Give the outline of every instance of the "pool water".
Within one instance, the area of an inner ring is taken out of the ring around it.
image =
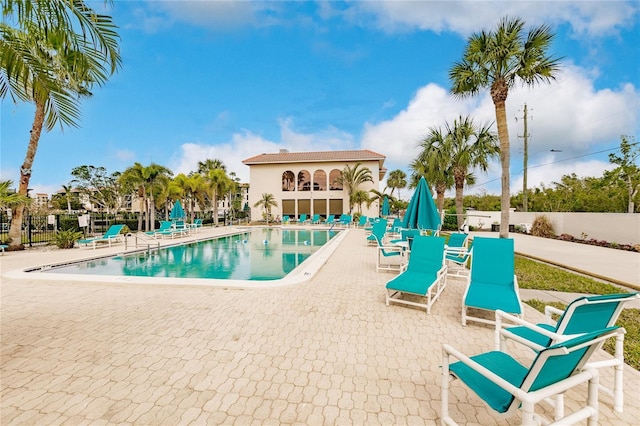
[[[259,228],[251,231],[230,236],[173,246],[127,255],[93,260],[49,269],[49,273],[150,277],[200,278],[238,280],[276,280],[282,278],[292,271],[338,233],[327,230],[292,230],[276,228]]]

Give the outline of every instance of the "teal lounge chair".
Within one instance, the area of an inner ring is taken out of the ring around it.
[[[340,225],[344,226],[349,227],[352,222],[352,216],[348,214],[342,214],[340,217],[339,221]]]
[[[395,239],[390,241],[391,243],[406,242],[408,238],[414,238],[418,236],[420,236],[420,231],[417,229],[404,229],[400,231],[400,239]]]
[[[451,267],[448,270],[448,275],[453,276],[468,277],[469,271],[466,266],[470,255],[471,255],[471,245],[467,246],[469,239],[468,234],[462,233],[452,233],[449,237],[446,248],[446,260]]]
[[[311,220],[311,224],[319,224],[321,220],[319,214],[314,214]]]
[[[370,234],[366,238],[367,245],[379,246],[378,241],[384,242],[384,237],[386,233],[387,223],[387,219],[381,219],[373,223],[370,230]]]
[[[394,233],[398,233],[398,235],[400,231],[403,227],[403,220],[400,218],[395,218],[391,226],[391,227],[390,231]]]
[[[0,250],[2,251],[2,255],[4,255],[5,251],[5,249],[6,249],[10,246],[2,244],[1,246],[0,244]]]
[[[366,227],[367,223],[367,216],[361,215],[363,216],[360,216],[357,226],[357,227],[362,228]]]
[[[500,310],[522,317],[523,311],[518,289],[517,279],[514,273],[514,239],[504,239],[481,237],[475,237],[471,267],[466,290],[463,297],[462,310],[462,326],[466,325],[467,320],[491,324],[495,323],[494,319],[489,319],[468,315],[468,308],[474,308],[482,310],[495,311]]]
[[[324,220],[324,224],[329,225],[333,225],[335,223],[335,219],[334,215],[329,215],[325,221]]]
[[[631,301],[640,299],[640,292],[581,297],[573,301],[562,311],[550,306],[544,308],[548,323],[535,325],[500,311],[496,311],[495,345],[497,349],[504,350],[507,338],[525,345],[536,351],[540,351],[547,347],[567,339],[571,336],[583,334],[614,325],[618,318],[625,304]],[[624,340],[624,333],[617,336],[614,358],[605,361],[595,362],[587,365],[594,368],[614,367],[614,389],[609,389],[601,386],[601,390],[613,397],[614,401],[614,411],[623,412],[623,395],[624,391],[623,378],[624,356],[623,352]],[[502,319],[519,325],[515,327],[502,328]],[[560,315],[559,319],[554,323],[551,317],[553,314]],[[556,404],[562,404],[561,400]]]
[[[375,224],[372,234],[376,242],[376,271],[393,271],[402,272],[406,266],[404,259],[404,249],[400,246],[384,244],[384,237],[386,230],[386,220],[382,220]],[[391,258],[397,258],[399,262],[391,262]],[[387,259],[387,262],[382,260]]]
[[[299,224],[303,224],[308,221],[307,217],[307,214],[302,214],[299,217],[298,222]]]
[[[426,309],[427,314],[430,314],[430,309],[446,286],[446,275],[447,267],[444,260],[445,244],[445,239],[441,237],[416,236],[413,241],[411,253],[406,271],[389,281],[386,285],[387,292],[386,301],[387,306],[391,302],[420,307]],[[426,304],[402,298],[402,294],[416,295],[426,299]]]
[[[84,246],[86,247],[91,245],[94,250],[98,243],[107,243],[110,248],[113,241],[114,242],[120,241],[121,237],[120,233],[125,225],[123,224],[118,224],[116,225],[111,225],[107,231],[101,236],[93,238],[87,239],[78,240],[78,244],[80,247]]]
[[[284,215],[282,219],[282,224],[286,224],[286,225],[290,224],[290,217],[288,215]]]
[[[541,350],[528,368],[505,352],[495,351],[468,357],[447,344],[443,345],[441,416],[441,424],[452,425],[458,424],[449,416],[448,405],[451,376],[457,378],[493,410],[505,416],[511,417],[520,407],[522,411],[522,425],[535,425],[546,419],[542,419],[535,412],[535,406],[541,401],[587,382],[586,399],[585,405],[567,417],[555,410],[554,424],[573,424],[588,418],[588,425],[596,425],[598,421],[598,373],[596,369],[584,368],[592,354],[600,348],[606,339],[624,331],[616,326],[583,335]],[[450,357],[457,358],[458,362],[450,363]]]

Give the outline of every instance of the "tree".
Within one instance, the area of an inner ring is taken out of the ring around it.
[[[118,210],[121,204],[120,193],[120,187],[118,181],[120,174],[118,171],[108,175],[106,168],[89,165],[84,165],[73,168],[71,174],[74,178],[70,184],[75,184],[76,187],[89,203],[109,212]]]
[[[198,173],[203,175],[203,177],[207,175],[209,171],[214,170],[222,170],[226,172],[226,167],[222,161],[218,159],[206,159],[206,160],[198,162]]]
[[[15,101],[35,103],[35,113],[24,162],[21,167],[18,193],[26,196],[32,172],[32,168],[42,130],[50,131],[58,124],[62,127],[66,125],[77,126],[80,114],[79,99],[90,96],[93,85],[102,85],[119,68],[121,61],[117,43],[119,36],[115,31],[116,27],[109,16],[98,14],[82,0],[66,1],[44,0],[3,0],[3,19],[0,25],[0,96],[3,100],[8,95]],[[19,205],[13,208],[13,222],[9,233],[12,249],[22,249],[20,237],[24,205]]]
[[[155,214],[156,208],[155,201],[155,197],[163,193],[164,189],[168,185],[170,178],[173,174],[169,169],[163,166],[153,163],[148,166],[144,166],[140,163],[136,162],[134,165],[125,170],[120,178],[121,185],[130,190],[137,190],[140,203],[140,213],[138,223],[138,230],[142,230],[142,219],[144,216],[145,224],[144,229],[151,230],[155,228]]]
[[[405,172],[401,170],[397,169],[390,172],[387,181],[387,187],[391,188],[391,195],[393,195],[393,190],[398,188],[398,200],[400,197],[400,189],[407,187],[407,179],[406,181],[407,176]]]
[[[627,191],[628,199],[628,204],[627,213],[635,213],[635,201],[640,189],[640,169],[636,163],[640,157],[640,147],[637,142],[630,143],[629,136],[621,136],[620,150],[621,156],[614,153],[609,154],[609,161],[614,164],[619,165],[616,169],[610,172],[610,177],[623,181]]]
[[[66,200],[67,208],[67,213],[71,215],[71,200],[72,190],[73,188],[71,183],[67,184],[69,185],[62,185],[62,188],[64,192],[64,196]]]
[[[353,203],[358,206],[358,213],[362,215],[362,204],[365,203],[369,203],[370,201],[369,195],[368,195],[367,191],[365,191],[361,189],[357,189],[352,195]]]
[[[263,215],[266,220],[268,226],[269,223],[269,219],[271,215],[271,207],[277,207],[278,204],[273,194],[267,193],[262,193],[262,197],[259,201],[254,204],[254,207],[261,207],[264,211]]]
[[[429,184],[434,186],[436,194],[436,204],[441,215],[443,214],[444,204],[444,196],[446,191],[454,186],[454,182],[450,159],[448,155],[437,147],[444,145],[444,137],[441,129],[435,127],[430,129],[427,135],[421,143],[422,150],[417,159],[412,162],[410,166],[413,171],[410,185],[411,189],[416,187],[421,177],[425,178]]]
[[[231,184],[231,182],[224,169],[217,168],[219,169],[210,169],[205,177],[209,188],[211,192],[210,194],[212,206],[214,225],[218,226],[218,201],[219,195],[225,193]]]
[[[13,185],[13,181],[9,180],[0,181],[0,208],[11,208],[17,205],[22,204],[27,204],[32,201],[30,197],[20,194],[10,189]]]
[[[188,176],[182,173],[175,177],[173,182],[179,188],[183,198],[185,208],[192,221],[195,217],[195,207],[196,203],[201,206],[205,206],[208,189],[207,183],[203,176],[199,174],[192,174]]]
[[[490,131],[490,125],[476,127],[471,118],[461,116],[451,125],[446,123],[446,135],[441,149],[450,159],[450,165],[454,179],[456,194],[456,209],[458,228],[463,226],[464,218],[463,195],[465,182],[473,183],[476,179],[470,171],[477,168],[484,172],[488,170],[488,160],[499,154],[499,148],[495,134]]]
[[[451,93],[460,97],[475,96],[483,89],[489,89],[495,110],[500,146],[500,153],[502,173],[501,184],[501,215],[500,238],[508,237],[510,198],[509,170],[510,164],[510,147],[505,103],[510,90],[518,80],[528,86],[534,86],[539,83],[555,80],[559,67],[559,60],[548,56],[547,51],[550,47],[554,36],[549,26],[545,25],[532,28],[526,36],[523,31],[524,22],[520,19],[511,19],[504,17],[494,31],[483,31],[470,36],[464,51],[462,60],[454,64],[448,73],[452,84]]]
[[[355,192],[359,187],[359,186],[365,182],[373,182],[372,174],[369,168],[365,167],[359,162],[352,167],[348,165],[344,167],[340,176],[336,181],[346,187],[349,199],[349,213],[352,213],[354,201],[352,197]]]

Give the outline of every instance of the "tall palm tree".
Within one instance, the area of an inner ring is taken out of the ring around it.
[[[387,180],[387,187],[391,188],[391,195],[393,195],[393,190],[398,188],[398,199],[400,199],[400,189],[407,187],[407,179],[406,181],[407,176],[405,172],[399,169],[390,172]]]
[[[267,224],[268,225],[271,214],[271,207],[277,207],[278,204],[273,194],[267,193],[263,193],[261,199],[254,204],[254,207],[262,207],[263,209]]]
[[[352,195],[353,203],[358,206],[358,213],[362,215],[362,204],[365,203],[370,204],[370,198],[367,191],[365,191],[361,189],[357,189]]]
[[[223,162],[219,159],[206,159],[206,160],[198,162],[198,173],[203,175],[207,175],[209,171],[214,170],[222,170],[226,172],[226,167]]]
[[[444,150],[449,153],[455,186],[455,199],[458,227],[462,227],[464,222],[463,195],[465,180],[474,183],[475,179],[470,172],[476,168],[485,173],[488,168],[490,159],[499,155],[500,151],[496,134],[490,131],[490,125],[476,126],[471,118],[461,116],[451,124],[446,124],[447,135]]]
[[[4,99],[8,95],[15,101],[35,103],[35,113],[24,162],[21,167],[18,193],[26,196],[32,172],[32,168],[43,127],[49,132],[58,124],[77,126],[80,115],[79,99],[91,96],[91,90],[94,85],[102,85],[120,66],[121,60],[118,48],[118,37],[111,17],[95,13],[83,0],[67,1],[43,0],[3,0],[3,18],[0,24],[0,98]],[[14,206],[12,224],[9,235],[13,249],[22,249],[20,236],[24,205]]]
[[[71,196],[73,187],[72,187],[71,183],[67,185],[62,185],[62,188],[64,192],[67,206],[67,213],[71,215]]]
[[[208,190],[207,182],[201,174],[191,174],[188,176],[182,173],[174,177],[174,184],[179,187],[183,195],[184,205],[186,210],[192,221],[195,219],[195,205],[197,204],[202,207],[205,206],[206,197]]]
[[[212,206],[214,225],[218,226],[218,200],[219,196],[227,191],[227,188],[232,184],[224,169],[210,169],[209,170],[205,178],[210,191],[210,197]]]
[[[144,229],[150,230],[154,227],[156,206],[155,203],[155,197],[160,195],[168,184],[172,172],[166,167],[153,163],[146,167],[136,161],[133,166],[126,169],[120,177],[120,182],[124,187],[137,190],[140,202],[140,214],[138,224],[139,230],[142,230],[142,218],[144,215],[145,224]]]
[[[444,206],[445,192],[454,186],[453,174],[450,168],[449,158],[442,155],[439,150],[432,150],[424,149],[417,158],[411,163],[410,167],[413,171],[411,177],[410,188],[416,188],[421,177],[424,177],[430,185],[433,185],[436,195],[436,203],[439,213],[443,215]]]
[[[526,35],[523,30],[524,23],[521,19],[504,17],[494,31],[481,31],[470,36],[464,51],[462,60],[454,64],[448,73],[452,84],[451,92],[456,96],[464,97],[477,95],[482,89],[489,89],[495,110],[500,146],[500,153],[502,173],[500,238],[508,237],[510,198],[509,168],[510,164],[510,147],[505,103],[510,89],[519,81],[531,87],[542,82],[548,82],[555,80],[559,67],[559,59],[550,57],[547,53],[555,36],[548,25],[534,27]]]
[[[371,171],[369,168],[365,167],[358,161],[353,167],[346,165],[343,169],[341,174],[337,181],[346,187],[349,199],[349,213],[352,213],[354,201],[353,199],[353,195],[360,185],[366,182],[373,182]]]

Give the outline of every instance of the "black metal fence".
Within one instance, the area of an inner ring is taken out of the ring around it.
[[[80,227],[79,214],[60,214],[36,215],[25,211],[22,224],[22,244],[29,246],[52,243],[57,232],[63,230],[73,230],[82,232],[87,236],[104,233],[112,224],[125,224],[132,231],[145,230],[143,220],[141,229],[139,229],[138,213],[120,213],[116,214],[96,213],[91,213],[86,227]],[[11,224],[11,220],[5,211],[0,211],[0,243],[7,244],[8,240],[8,234]],[[203,219],[203,225],[210,225],[214,222],[211,213],[196,216]],[[231,219],[227,216],[219,218],[219,225],[228,224]],[[153,229],[158,229],[164,217],[157,216]]]

